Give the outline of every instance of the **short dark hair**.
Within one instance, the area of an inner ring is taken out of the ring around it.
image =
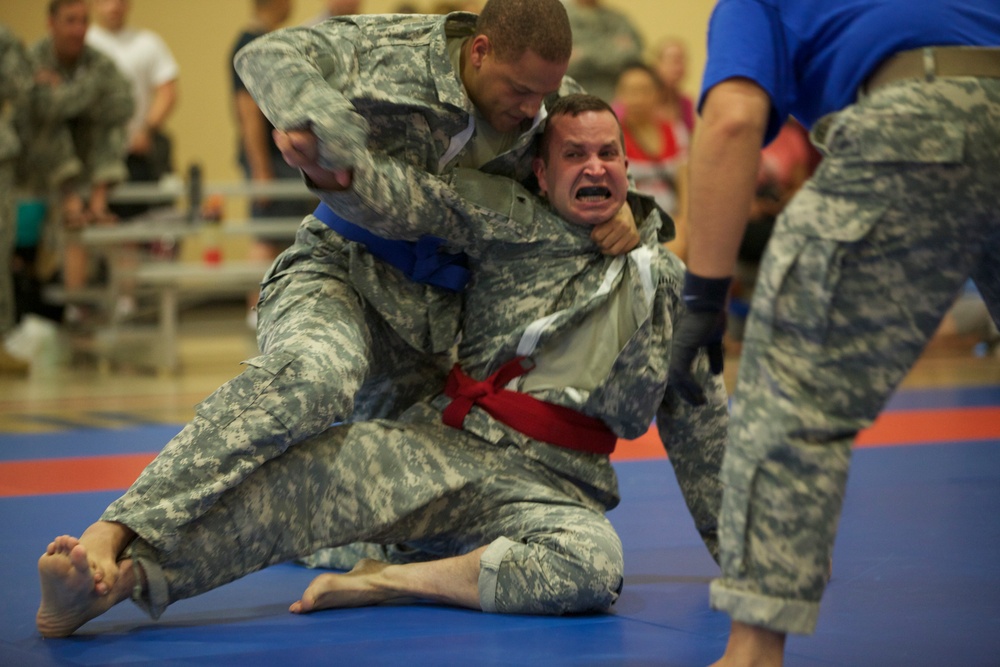
[[[619,81],[625,73],[635,70],[641,71],[647,74],[653,81],[655,87],[659,90],[663,90],[665,86],[654,68],[645,62],[640,60],[634,60],[626,63],[621,69],[618,77]]]
[[[551,133],[550,129],[554,120],[560,116],[567,116],[576,117],[585,112],[607,112],[618,120],[614,110],[609,103],[596,96],[582,93],[578,93],[557,98],[554,102],[547,106],[548,113],[543,131],[537,146],[537,155],[547,163],[549,146],[551,139]],[[619,139],[624,150],[624,138],[619,124],[620,135]]]
[[[565,8],[560,0],[488,0],[477,19],[475,34],[487,36],[499,60],[518,60],[526,50],[530,50],[548,62],[567,63],[572,51],[572,33]]]
[[[82,3],[86,4],[87,0],[50,0],[48,7],[48,15],[51,17],[55,17],[63,6],[73,5]]]

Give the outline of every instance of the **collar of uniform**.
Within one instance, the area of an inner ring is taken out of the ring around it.
[[[653,197],[630,189],[627,195],[627,203],[631,208],[643,245],[649,245],[655,241],[666,242],[674,239],[676,235],[676,229],[672,218],[660,208]]]
[[[475,31],[476,15],[468,12],[453,12],[441,18],[441,29],[430,40],[430,62],[433,78],[437,83],[438,99],[443,104],[449,104],[464,110],[468,113],[473,112],[472,103],[465,90],[458,72],[454,70],[448,55],[447,39],[458,37],[471,37]]]

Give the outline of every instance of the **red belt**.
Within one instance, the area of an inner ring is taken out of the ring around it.
[[[602,421],[569,408],[536,399],[527,394],[503,389],[507,383],[532,369],[534,364],[527,357],[516,357],[483,381],[476,381],[465,374],[457,363],[452,369],[446,383],[445,394],[454,400],[443,410],[443,421],[447,425],[461,430],[465,417],[473,405],[479,406],[495,419],[536,440],[571,449],[599,454],[609,454],[614,451],[618,438]]]

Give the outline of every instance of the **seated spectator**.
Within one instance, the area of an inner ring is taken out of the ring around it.
[[[615,94],[616,110],[621,118],[629,169],[637,190],[653,196],[660,207],[675,219],[677,236],[667,247],[683,259],[685,238],[680,206],[681,196],[679,185],[685,154],[680,148],[671,123],[665,120],[659,113],[659,104],[663,87],[652,67],[637,62],[626,66],[618,80]]]
[[[95,23],[87,32],[86,42],[112,59],[131,84],[136,108],[128,124],[128,147],[126,161],[130,182],[155,182],[171,171],[171,141],[162,131],[176,104],[179,68],[169,48],[157,34],[149,30],[132,28],[126,24],[131,0],[93,0]],[[110,207],[122,219],[133,217],[148,210],[151,206],[144,204],[121,204]]]
[[[28,362],[9,353],[3,341],[16,323],[16,310],[12,262],[17,232],[16,212],[13,192],[15,161],[22,145],[7,114],[0,114],[0,374],[25,374],[29,369]],[[32,70],[24,47],[14,34],[4,26],[0,24],[0,110],[7,108],[19,108],[25,103],[31,84]]]
[[[19,165],[19,176],[32,191],[55,200],[56,218],[62,228],[55,231],[78,231],[87,225],[113,222],[115,217],[108,208],[108,190],[127,176],[124,159],[126,144],[126,125],[134,110],[130,85],[110,58],[84,43],[89,20],[86,0],[51,0],[48,6],[48,35],[31,48],[34,71],[34,82],[28,107],[18,117],[18,128],[26,147]],[[79,290],[87,284],[89,261],[86,248],[70,234],[55,234],[61,237],[63,282],[67,291]],[[80,318],[80,310],[66,309],[69,322]]]
[[[672,125],[675,137],[681,150],[686,154],[695,125],[695,111],[693,99],[682,91],[682,86],[686,73],[686,48],[683,41],[675,37],[666,37],[659,43],[655,53],[654,68],[662,85],[659,110],[662,116]]]

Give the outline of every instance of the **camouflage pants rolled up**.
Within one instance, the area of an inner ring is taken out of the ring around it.
[[[703,377],[707,402],[704,406],[693,407],[673,392],[667,392],[665,399],[657,412],[656,425],[687,506],[701,537],[713,558],[719,561],[718,520],[722,496],[722,486],[720,474],[729,417],[727,393],[721,376],[710,376],[707,363],[699,363],[700,373]]]
[[[334,422],[397,415],[408,405],[441,389],[450,360],[441,355],[422,354],[409,345],[360,297],[336,262],[311,262],[301,242],[281,257],[264,282],[260,304],[259,341],[263,354],[244,363],[247,369],[198,405],[195,418],[171,440],[128,491],[101,517],[128,516],[148,527],[144,538],[167,549],[177,528],[205,513],[222,493],[240,483],[258,467],[286,451],[288,447],[326,430]],[[300,251],[306,259],[295,258]]]
[[[202,516],[179,529],[170,549],[159,549],[140,537],[127,552],[141,570],[141,586],[132,598],[155,618],[173,601],[202,593],[269,565],[310,554],[319,547],[359,541],[412,544],[416,549],[445,556],[463,554],[485,545],[478,585],[482,608],[489,612],[554,614],[605,609],[618,597],[623,571],[621,544],[601,505],[570,480],[523,454],[513,442],[494,444],[437,423],[422,424],[376,421],[338,426],[295,447],[261,467],[238,486],[227,492]],[[111,515],[144,537],[146,527],[129,516]],[[420,419],[435,419],[437,412],[427,407]],[[596,457],[593,465],[608,466],[607,458]]]
[[[762,266],[741,361],[728,447],[723,467],[724,496],[720,529],[723,575],[711,588],[711,604],[739,621],[783,632],[810,633],[814,630],[841,509],[855,433],[871,423],[919,355],[967,278],[974,278],[996,322],[1000,319],[1000,215],[996,203],[1000,185],[1000,80],[955,78],[894,84],[825,119],[814,129],[814,139],[826,156],[817,173],[793,201],[779,221]]]

